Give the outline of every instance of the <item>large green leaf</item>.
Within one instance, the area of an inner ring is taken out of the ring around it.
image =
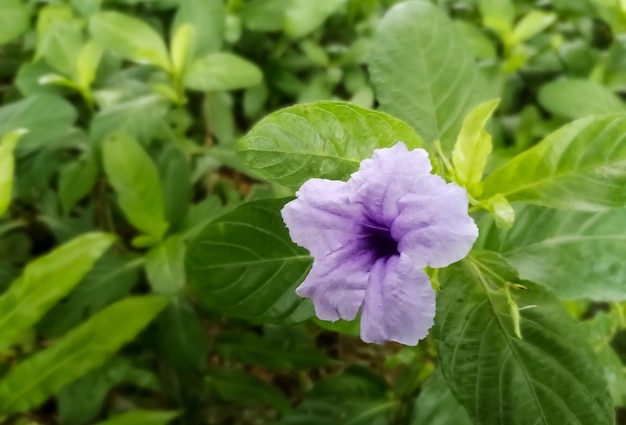
[[[346,179],[358,169],[361,161],[372,156],[374,149],[393,146],[400,140],[410,149],[422,147],[423,143],[419,136],[406,124],[386,114],[366,109],[344,102],[319,102],[306,105],[299,105],[283,109],[271,114],[258,123],[239,143],[238,148],[240,156],[245,163],[267,179],[295,189],[311,178]]]
[[[598,301],[610,301],[626,300],[626,269],[623,259],[623,249],[626,238],[626,208],[611,209],[603,212],[585,212],[557,210],[534,206],[516,207],[516,221],[514,227],[507,231],[499,230],[491,223],[482,227],[482,240],[486,248],[498,251],[516,268],[522,278],[545,286],[559,297],[567,299],[578,298],[587,298]]]
[[[93,233],[81,236],[59,247],[50,253],[29,263],[22,274],[0,298],[0,349],[5,348],[15,342],[21,335],[35,324],[57,302],[68,294],[81,280],[94,264],[112,244],[114,239],[111,235],[99,233]]]
[[[626,115],[610,115],[599,117],[591,117],[579,120],[567,125],[553,133],[537,145],[519,155],[490,175],[485,181],[483,197],[488,198],[498,193],[503,194],[510,201],[518,201],[555,208],[595,211],[626,205]]]
[[[409,425],[473,425],[466,411],[455,398],[448,386],[440,370],[437,369],[423,387],[413,406],[413,414]]]
[[[89,29],[94,39],[107,49],[116,54],[128,60],[143,64],[147,63],[158,66],[165,70],[170,70],[171,66],[167,48],[162,38],[155,30],[142,20],[117,12],[108,11],[99,13],[92,17],[89,23]]]
[[[551,113],[565,118],[574,119],[582,118],[590,115],[599,114],[618,113],[626,111],[624,105],[617,95],[604,86],[598,83],[586,80],[567,78],[563,78],[543,85],[539,91],[538,99],[541,105]]]
[[[497,54],[493,40],[484,32],[480,26],[469,21],[459,20],[455,20],[454,23],[457,31],[466,42],[471,50],[475,58],[481,60],[481,59],[496,60]]]
[[[24,2],[20,0],[2,0],[0,3],[0,45],[10,41],[19,36],[29,28],[30,13],[29,6]]]
[[[223,38],[225,23],[224,0],[180,0],[180,4],[176,13],[172,27],[172,37],[180,27],[186,23],[192,26],[195,37],[195,48],[191,55],[193,57],[198,57],[217,52],[220,50],[223,43]]]
[[[262,72],[255,64],[239,56],[229,53],[216,53],[197,59],[193,62],[185,73],[184,82],[185,86],[190,89],[202,91],[222,91],[240,89],[254,86],[258,84],[262,81]]]
[[[494,253],[480,251],[463,261],[446,269],[440,276],[442,290],[438,297],[434,331],[443,373],[453,392],[477,423],[485,425],[506,423],[512,425],[575,423],[581,425],[610,425],[614,423],[613,405],[602,372],[586,340],[584,330],[568,314],[561,304],[538,286],[528,282],[521,282],[505,260]],[[522,283],[525,288],[516,288],[517,283]],[[515,335],[518,330],[522,338]]]
[[[0,412],[7,414],[26,411],[39,405],[62,388],[102,364],[125,344],[131,340],[163,309],[167,301],[162,296],[151,296],[128,298],[113,305],[99,313],[83,324],[71,331],[51,347],[37,353],[11,369],[0,383]]]
[[[24,135],[20,143],[20,149],[34,149],[52,141],[69,130],[76,118],[76,112],[72,105],[60,97],[49,95],[37,95],[9,104],[0,108],[0,137],[9,132],[22,128],[28,130],[28,134]]]
[[[455,27],[445,13],[432,4],[422,1],[409,1],[398,4],[387,13],[374,36],[369,57],[369,67],[379,102],[383,110],[409,123],[425,141],[432,143],[439,139],[442,143],[445,151],[450,151],[466,114],[483,99],[481,78],[470,49],[459,35]]]
[[[285,199],[256,201],[244,204],[214,220],[191,242],[188,249],[187,264],[189,283],[204,305],[228,315],[255,321],[302,321],[312,316],[312,309],[309,303],[295,294],[294,290],[308,273],[312,260],[306,251],[292,243],[279,212],[285,203]]]
[[[131,224],[151,237],[156,241],[160,239],[167,229],[168,225],[165,219],[163,192],[157,169],[149,155],[135,139],[125,134],[116,134],[106,140],[102,148],[104,168],[111,184],[117,194],[120,207]]]

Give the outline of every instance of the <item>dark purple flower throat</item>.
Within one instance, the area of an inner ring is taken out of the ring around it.
[[[373,253],[376,259],[386,258],[399,255],[398,244],[396,240],[392,237],[390,229],[383,227],[372,227],[368,226],[364,228],[366,246],[369,251]]]

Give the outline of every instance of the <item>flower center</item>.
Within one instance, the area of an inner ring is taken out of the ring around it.
[[[379,228],[367,227],[365,240],[368,248],[375,256],[377,259],[391,257],[399,254],[397,241],[392,237],[389,229]]]

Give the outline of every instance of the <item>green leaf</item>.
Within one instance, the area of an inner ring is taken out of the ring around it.
[[[257,377],[236,369],[230,369],[222,368],[220,369],[214,369],[208,374],[207,381],[210,388],[221,398],[225,401],[244,403],[260,404],[274,408],[280,412],[284,412],[289,409],[289,402],[283,393],[276,387]]]
[[[215,92],[206,94],[205,115],[209,123],[212,123],[211,127],[211,131],[219,143],[218,145],[211,148],[210,152],[217,148],[228,151],[229,153],[234,154],[234,144],[236,140],[235,132],[237,131],[236,126],[234,113],[233,96],[228,92]]]
[[[470,22],[459,20],[455,20],[454,23],[456,29],[460,35],[467,43],[473,54],[476,59],[490,59],[495,60],[497,57],[497,53],[493,42],[480,27]]]
[[[166,425],[179,415],[179,412],[165,411],[134,410],[126,413],[111,417],[111,418],[105,421],[99,422],[95,425]]]
[[[164,295],[174,295],[180,293],[185,285],[186,278],[184,265],[185,259],[185,245],[182,237],[174,235],[170,237],[157,246],[151,249],[146,256],[145,269],[153,292]]]
[[[313,322],[318,326],[324,329],[329,331],[352,336],[357,337],[360,335],[360,321],[358,317],[354,319],[349,321],[341,319],[334,322],[325,321],[317,318],[313,318]]]
[[[46,85],[56,85],[67,88],[74,89],[78,88],[75,82],[71,79],[55,73],[45,75],[39,78],[39,84]]]
[[[161,356],[171,365],[178,370],[185,373],[192,372],[199,372],[205,369],[209,352],[208,337],[198,316],[189,302],[182,298],[175,298],[158,318],[155,324],[158,335],[158,345]]]
[[[101,0],[69,0],[74,10],[82,16],[86,17],[90,17],[97,13],[100,9],[101,5]]]
[[[554,115],[570,119],[576,119],[594,115],[612,113],[621,113],[626,111],[623,103],[619,97],[606,87],[598,83],[586,80],[570,78],[562,78],[546,84],[541,87],[539,91],[539,101],[540,105]]]
[[[171,70],[171,64],[166,46],[161,36],[151,27],[143,21],[121,13],[108,11],[96,14],[90,19],[89,28],[93,38],[105,48],[125,59],[138,63],[155,65],[167,71]]]
[[[96,42],[92,40],[84,44],[79,51],[76,66],[76,82],[82,87],[89,87],[95,79],[97,70],[101,61],[103,54],[103,48]]]
[[[147,145],[157,133],[159,130],[159,126],[165,118],[168,110],[168,105],[161,97],[153,95],[147,95],[106,107],[97,113],[91,122],[90,131],[90,139],[97,146],[101,145],[108,136],[114,133],[120,132],[124,132],[138,139],[143,145]]]
[[[8,133],[1,137],[0,138],[0,217],[2,217],[8,209],[11,202],[13,190],[14,172],[15,165],[14,152],[17,143],[26,130],[17,130]]]
[[[2,0],[0,3],[0,45],[4,44],[18,37],[29,28],[30,14],[29,5],[20,0]]]
[[[190,24],[186,23],[177,28],[172,37],[170,51],[173,69],[177,76],[183,75],[191,54],[192,54],[195,47],[195,38],[196,36],[194,28]]]
[[[65,167],[60,174],[59,181],[59,197],[65,214],[68,214],[77,203],[91,192],[96,182],[99,172],[97,161],[92,151],[86,151],[82,156]]]
[[[40,147],[54,140],[69,130],[76,118],[76,112],[72,105],[60,97],[49,95],[37,95],[0,107],[0,137],[9,132],[19,129],[25,129],[29,132],[20,140],[20,149],[32,149]]]
[[[423,147],[423,143],[419,136],[406,124],[384,113],[365,109],[345,102],[320,102],[312,104],[295,106],[283,109],[269,115],[259,122],[238,144],[238,150],[241,158],[247,165],[269,180],[295,189],[311,178],[346,179],[358,169],[361,161],[372,156],[375,149],[393,146],[399,141],[404,142],[409,149]]]
[[[388,388],[384,379],[366,368],[351,366],[342,374],[330,375],[318,381],[312,391],[306,395],[302,403],[296,408],[284,415],[279,424],[284,425],[316,425],[320,424],[347,425],[389,425],[389,412],[397,408],[400,401],[388,398]]]
[[[483,20],[483,25],[488,28],[496,32],[502,40],[507,40],[512,30],[516,13],[514,4],[512,0],[479,0],[478,3]]]
[[[108,358],[136,336],[165,306],[167,301],[162,296],[145,296],[125,299],[107,308],[71,331],[49,348],[38,352],[11,369],[0,383],[0,412],[7,414],[22,412],[38,406],[48,398],[69,384],[105,362]]]
[[[511,202],[517,201],[557,208],[591,211],[597,211],[626,205],[626,119],[626,115],[612,115],[581,119],[563,127],[550,135],[537,145],[519,155],[487,177],[484,183],[483,197],[487,198],[499,193],[505,196]]]
[[[305,39],[298,44],[299,47],[313,65],[321,67],[328,67],[330,62],[329,56],[325,49],[319,44],[309,39]]]
[[[397,4],[383,18],[374,36],[368,62],[371,76],[382,110],[410,124],[424,140],[430,143],[440,140],[445,152],[451,151],[464,117],[485,97],[482,91],[483,83],[471,52],[446,14],[435,6],[423,1],[410,1]]]
[[[123,256],[112,251],[108,251],[95,264],[91,270],[63,303],[57,304],[40,322],[38,328],[46,337],[58,337],[86,320],[91,316],[110,304],[128,295],[133,285],[137,282],[143,259],[127,255]]]
[[[76,72],[79,54],[83,43],[82,30],[73,22],[61,22],[54,25],[41,35],[37,50],[38,55],[44,58],[49,65],[57,71],[72,79],[76,76]]]
[[[499,100],[497,99],[482,103],[475,107],[468,115],[465,119],[456,143],[452,153],[452,157],[456,180],[461,186],[466,188],[471,195],[476,197],[481,194],[483,173],[489,156],[492,150],[492,140],[491,136],[485,129],[486,124],[498,105]]]
[[[584,212],[556,210],[534,206],[516,207],[516,225],[511,230],[503,231],[490,227],[480,226],[485,248],[497,250],[516,268],[522,278],[533,281],[546,287],[560,298],[569,299],[587,298],[592,300],[609,302],[626,299],[626,283],[623,277],[626,272],[623,261],[622,249],[626,236],[626,208],[611,209],[603,212]]]
[[[514,27],[511,39],[511,44],[516,44],[521,43],[533,37],[543,31],[557,20],[557,15],[553,13],[548,13],[541,10],[532,10],[524,16]]]
[[[64,92],[63,87],[52,85],[44,85],[40,84],[41,78],[54,72],[54,71],[48,64],[43,61],[39,61],[35,62],[26,62],[22,63],[18,70],[14,80],[14,84],[25,97],[29,97],[43,94],[46,95],[53,95],[62,96]]]
[[[285,33],[291,37],[298,38],[305,36],[322,25],[328,17],[335,13],[347,3],[347,0],[317,0],[314,2],[307,0],[292,0],[287,7],[284,24]]]
[[[81,280],[101,255],[110,247],[114,240],[111,235],[100,233],[93,233],[81,236],[57,248],[52,252],[29,263],[22,274],[0,298],[0,349],[8,347],[20,338],[22,334],[34,325],[56,303],[68,294]]]
[[[334,398],[330,397],[322,398],[305,399],[297,408],[289,412],[281,418],[277,425],[316,425],[321,424],[344,425],[389,425],[389,414],[396,406],[398,402],[394,400],[344,400],[340,403]]]
[[[586,425],[614,424],[614,412],[607,386],[582,329],[569,315],[557,300],[530,282],[520,282],[513,269],[496,253],[480,252],[444,270],[440,275],[442,290],[438,295],[434,334],[437,341],[442,370],[451,390],[477,423],[484,425],[507,423],[513,425],[571,423]],[[516,319],[522,338],[515,335]]]
[[[206,198],[201,202],[191,206],[190,210],[181,227],[181,231],[184,233],[185,239],[191,239],[196,237],[198,233],[214,219],[223,213],[226,209],[223,205],[218,195],[214,194]]]
[[[113,359],[102,367],[95,369],[62,389],[57,397],[58,408],[60,420],[64,425],[82,425],[90,423],[97,417],[111,389],[124,381],[130,367],[129,363],[120,359]]]
[[[102,151],[104,168],[111,184],[117,194],[119,205],[127,218],[132,225],[157,241],[161,239],[168,227],[165,216],[163,197],[163,192],[157,169],[151,158],[134,138],[124,134],[119,134],[110,137],[104,142]]]
[[[297,345],[285,338],[269,338],[266,334],[262,337],[254,333],[221,332],[216,342],[216,352],[222,357],[230,361],[253,366],[258,366],[279,372],[287,372],[293,369],[306,369],[330,365],[332,361],[321,352],[310,346],[301,344]]]
[[[225,29],[225,16],[226,14],[223,0],[180,0],[180,4],[176,13],[172,27],[172,34],[175,34],[184,24],[188,24],[193,28],[195,36],[195,48],[190,52],[192,58],[197,58],[220,51],[223,44],[223,36]]]
[[[597,355],[597,360],[599,365],[603,370],[606,382],[608,383],[610,393],[616,407],[623,407],[626,400],[626,373],[621,360],[611,343],[621,326],[621,306],[617,306],[615,310],[612,309],[611,313],[600,311],[591,319],[583,322],[587,331],[588,339]],[[618,314],[610,314],[617,310]]]
[[[292,243],[279,213],[286,199],[257,201],[244,204],[214,220],[189,244],[187,259],[187,271],[190,285],[204,305],[228,315],[258,322],[267,321],[298,322],[313,316],[310,303],[295,294],[294,290],[308,273],[312,262],[306,251]]]
[[[40,9],[37,14],[37,19],[36,28],[38,39],[38,43],[40,43],[43,37],[49,31],[60,24],[64,25],[71,24],[74,20],[74,13],[73,9],[70,5],[61,3],[50,3]]]
[[[497,194],[487,200],[480,202],[483,206],[493,217],[498,228],[506,229],[510,229],[513,225],[515,221],[515,211],[506,199],[502,194]]]
[[[436,369],[432,376],[424,385],[420,393],[413,406],[413,415],[409,425],[473,425],[466,411],[455,398],[448,386],[440,370]]]
[[[269,96],[269,90],[267,84],[263,83],[249,88],[245,90],[243,98],[243,106],[244,114],[247,118],[252,119],[256,118],[263,114],[265,105]]]
[[[189,160],[183,151],[174,145],[170,145],[164,149],[159,157],[158,166],[160,171],[164,194],[165,210],[165,215],[167,220],[170,224],[170,231],[177,228],[185,219],[189,210],[192,197],[193,189],[191,171]]]
[[[286,12],[292,0],[252,0],[244,4],[241,10],[241,18],[245,27],[251,31],[264,32],[274,32],[281,31],[284,27]]]
[[[515,144],[514,148],[517,153],[527,149],[533,145],[535,141],[535,130],[542,119],[538,108],[533,103],[525,107],[520,113],[517,128],[515,129],[514,136]]]
[[[263,76],[261,70],[253,63],[239,56],[229,53],[216,53],[197,59],[191,64],[184,77],[184,83],[187,88],[200,91],[222,91],[239,89],[254,86],[261,83]]]

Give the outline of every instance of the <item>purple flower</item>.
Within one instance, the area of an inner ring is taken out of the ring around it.
[[[382,343],[391,340],[412,346],[425,337],[433,323],[435,311],[435,295],[424,267],[444,267],[465,257],[478,236],[478,229],[468,213],[467,193],[463,188],[445,182],[441,177],[432,174],[427,152],[422,149],[410,150],[400,142],[390,148],[375,150],[373,158],[365,160],[347,182],[316,179],[308,180],[297,193],[297,198],[283,208],[282,215],[294,242],[308,250],[315,260],[310,273],[296,291],[299,296],[312,298],[318,318],[323,320],[354,319],[361,308],[361,338],[366,342]]]

